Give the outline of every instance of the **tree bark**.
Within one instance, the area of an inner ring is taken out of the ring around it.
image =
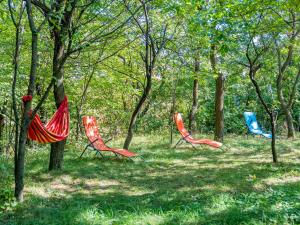
[[[14,64],[14,70],[12,88],[12,105],[14,113],[15,125],[15,130],[14,159],[14,165],[15,185],[15,196],[18,201],[22,201],[23,200],[23,196],[22,192],[23,186],[18,181],[17,183],[17,179],[20,179],[18,174],[22,172],[23,171],[18,171],[18,165],[17,167],[18,162],[19,142],[19,117],[17,108],[16,97],[15,91],[19,65],[20,45],[20,24],[15,24],[16,28],[16,30],[15,35],[16,33],[15,42],[15,48],[13,64]]]
[[[270,116],[269,114],[271,121],[271,127],[272,139],[271,146],[272,152],[273,162],[276,163],[278,162],[277,154],[276,149],[276,136],[275,138],[276,132],[276,126],[274,112],[272,112]]]
[[[76,116],[77,120],[76,127],[76,139],[80,138],[79,137],[79,133],[81,132],[81,122],[82,118],[81,111],[82,113],[82,108],[86,100],[87,92],[91,81],[93,77],[96,70],[96,63],[93,67],[91,74],[89,74],[89,76],[85,82],[83,88],[83,90],[82,95],[81,95],[79,104],[76,107],[76,111],[77,115]]]
[[[200,64],[199,57],[198,54],[195,58],[195,78],[193,82],[193,90],[192,101],[192,105],[191,110],[189,116],[189,130],[191,134],[195,132],[196,130],[197,125],[196,123],[195,116],[197,112],[198,108],[198,96],[199,82],[197,76],[199,72],[200,68]]]
[[[300,32],[300,28],[296,29],[296,23],[297,19],[295,14],[290,10],[291,16],[292,26],[292,30],[291,35],[289,39],[289,44],[287,50],[287,54],[285,55],[284,62],[282,62],[282,57],[281,50],[276,40],[275,39],[275,43],[277,54],[278,67],[278,71],[276,83],[278,100],[279,100],[281,108],[285,114],[287,125],[288,131],[287,138],[295,138],[295,131],[293,123],[293,120],[291,112],[292,105],[295,97],[297,86],[299,81],[300,73],[300,69],[298,72],[293,83],[293,86],[289,94],[287,100],[283,93],[283,82],[286,78],[286,70],[291,63],[293,59],[295,45],[295,41]]]
[[[5,119],[4,114],[3,116],[0,112],[0,155],[3,153],[4,149],[4,145],[2,141],[3,141],[3,134],[5,123]]]
[[[225,90],[224,85],[225,81],[224,76],[221,72],[219,72],[217,68],[216,51],[216,46],[212,44],[211,46],[210,59],[211,65],[213,72],[217,75],[216,82],[215,103],[215,129],[214,140],[221,142],[223,142],[224,134],[224,100]]]
[[[5,116],[7,109],[7,100],[5,100],[2,107],[0,107],[1,111],[0,109],[0,155],[4,153],[5,146],[4,143],[4,136],[5,120]]]
[[[287,137],[290,138],[295,138],[295,131],[293,122],[293,118],[291,112],[291,110],[286,109],[288,110],[284,111],[286,119],[288,131]]]
[[[284,70],[282,69],[280,69],[276,84],[277,88],[277,96],[279,100],[281,108],[283,111],[285,115],[285,120],[286,118],[288,132],[287,137],[290,138],[295,138],[295,131],[293,123],[293,120],[291,112],[292,101],[294,100],[294,96],[293,92],[291,92],[290,97],[290,103],[287,103],[287,102],[284,96],[283,91],[282,83]],[[295,85],[297,85],[298,81],[296,78]]]
[[[40,118],[43,123],[46,123],[46,115],[44,106],[41,106],[39,110],[39,114]],[[42,84],[38,82],[36,82],[36,91],[37,97],[38,95],[41,99],[42,97],[43,92],[42,89]]]
[[[58,108],[63,100],[65,96],[65,92],[63,83],[64,75],[64,70],[63,68],[65,60],[64,57],[64,49],[65,49],[64,45],[60,31],[54,31],[54,44],[53,67],[53,76],[56,80],[57,81],[54,86],[54,96],[57,109]],[[63,141],[52,143],[51,146],[49,165],[49,171],[54,170],[58,170],[62,169],[63,165],[63,161],[64,149],[66,141],[67,140],[63,140]]]
[[[25,163],[25,148],[27,135],[27,131],[30,121],[30,117],[29,113],[31,108],[31,101],[25,101],[24,104],[24,109],[21,121],[21,126],[19,136],[15,139],[18,141],[18,145],[16,142],[17,149],[15,149],[15,196],[18,202],[22,202],[23,200],[24,178]],[[35,26],[32,15],[31,0],[26,0],[26,7],[29,24],[31,32],[31,64],[29,80],[27,95],[33,96],[35,86],[36,72],[37,68],[38,46],[38,32]],[[19,45],[20,45],[18,33],[20,30],[16,28],[16,49],[14,57],[15,61],[15,69],[18,68],[18,62],[16,57],[19,53]],[[17,27],[21,28],[20,27],[20,20]],[[15,71],[15,75],[18,73]],[[16,128],[18,125],[16,123]]]
[[[216,81],[216,87],[215,106],[215,136],[214,138],[216,141],[223,142],[224,134],[224,82],[223,75],[220,73]]]
[[[254,77],[255,77],[256,72],[260,69],[260,65],[258,66],[254,66],[251,61],[247,53],[247,57],[248,59],[250,64],[249,67],[249,76],[252,83],[255,88],[255,90],[260,101],[269,117],[271,127],[272,139],[271,143],[271,147],[273,162],[276,163],[278,162],[277,154],[276,149],[276,125],[274,112],[268,107],[263,97],[260,89],[259,86]]]
[[[151,34],[149,18],[149,7],[145,1],[139,1],[142,5],[145,20],[145,24],[144,28],[139,20],[135,18],[133,13],[130,10],[126,4],[128,10],[132,15],[143,36],[145,45],[144,44],[145,49],[145,53],[141,54],[145,69],[146,85],[144,88],[143,93],[139,100],[131,117],[126,139],[123,146],[124,149],[128,149],[130,144],[133,137],[134,127],[139,113],[151,90],[152,80],[153,71],[155,67],[156,58],[161,49],[164,47],[166,39],[165,38],[166,30],[166,26],[164,30],[164,35],[160,44],[155,41]]]
[[[174,120],[173,118],[175,113],[176,103],[176,93],[177,79],[176,81],[172,80],[172,102],[170,110],[169,122],[170,130],[170,145],[172,145],[173,141],[173,132]]]
[[[135,123],[136,125],[136,120],[141,109],[149,94],[151,90],[152,76],[153,75],[147,75],[146,78],[147,83],[142,95],[132,114],[129,126],[127,133],[127,136],[124,143],[123,147],[124,149],[128,149],[133,137],[134,129]]]

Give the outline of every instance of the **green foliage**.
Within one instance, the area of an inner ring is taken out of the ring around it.
[[[9,210],[12,210],[16,205],[13,192],[13,179],[11,171],[11,164],[10,166],[7,162],[6,163],[7,159],[5,159],[0,156],[0,181],[1,179],[0,188],[0,217],[2,213]]]
[[[142,108],[142,114],[138,119],[137,131],[145,133],[161,132],[166,133],[169,129],[170,112],[172,104],[172,95],[175,83],[176,111],[182,112],[187,119],[191,106],[193,79],[199,79],[199,107],[196,118],[199,132],[212,132],[214,128],[214,110],[215,78],[217,74],[211,69],[209,58],[211,43],[217,45],[218,69],[226,75],[225,94],[225,133],[244,133],[245,129],[242,114],[245,110],[256,111],[268,130],[267,119],[251,85],[244,65],[247,61],[245,54],[246,47],[251,35],[258,36],[257,48],[261,49],[261,42],[269,43],[269,49],[259,60],[263,68],[257,73],[257,79],[264,95],[266,102],[278,111],[278,128],[283,128],[285,118],[277,99],[276,86],[277,60],[274,42],[275,38],[283,56],[287,55],[288,37],[292,27],[286,23],[290,18],[290,11],[294,10],[296,17],[299,10],[290,0],[287,5],[286,1],[220,1],[159,1],[151,1],[150,13],[152,32],[156,40],[160,40],[162,33],[161,26],[166,24],[168,41],[165,48],[156,63],[151,94],[145,105],[148,109]],[[108,33],[131,17],[121,1],[100,1],[86,8],[85,13],[81,15],[81,24],[77,20],[80,15],[78,9],[74,13],[75,22],[72,26],[78,26],[72,40],[72,48],[85,47],[80,53],[74,55],[66,62],[64,82],[66,91],[70,101],[71,123],[72,135],[76,129],[77,117],[77,109],[80,104],[83,88],[89,76],[94,73],[87,91],[86,99],[83,103],[81,115],[96,115],[106,133],[121,135],[126,132],[131,114],[143,89],[145,74],[141,52],[143,45],[143,39],[139,37],[140,31],[132,19],[122,25],[118,31],[96,42],[89,42],[98,35]],[[10,113],[11,105],[12,60],[15,32],[8,12],[6,2],[0,3],[0,62],[1,74],[0,103],[8,102],[6,112]],[[42,95],[50,80],[52,71],[53,38],[49,32],[50,26],[56,26],[62,17],[61,12],[51,12],[52,25],[45,23],[39,34],[39,62],[37,82],[41,85]],[[30,34],[24,13],[22,32],[20,67],[17,85],[18,110],[21,106],[20,96],[25,95],[30,62]],[[287,98],[298,69],[299,54],[294,54],[293,59],[286,72],[287,76],[284,82],[284,94]],[[49,119],[56,108],[51,94],[43,106],[45,121]],[[292,110],[296,126],[299,122],[298,100],[297,98]],[[199,55],[200,71],[195,75],[194,68],[194,55]],[[43,20],[43,15],[34,7],[35,18],[40,25]],[[138,1],[128,1],[129,6],[134,10]],[[299,52],[299,42],[297,38],[295,52]],[[37,94],[34,99],[34,106],[40,98]],[[142,18],[142,12],[138,10],[136,17]],[[251,48],[249,53],[254,54],[256,49]],[[50,6],[51,1],[45,1],[46,6]],[[7,118],[7,125],[14,122]],[[84,5],[84,1],[79,1],[78,5]],[[284,132],[284,128],[278,130]]]

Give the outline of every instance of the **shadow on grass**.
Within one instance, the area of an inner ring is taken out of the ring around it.
[[[49,198],[47,199],[36,196],[31,196],[31,200],[23,207],[16,210],[15,214],[8,214],[4,219],[5,224],[20,224],[24,225],[35,224],[122,224],[242,224],[253,224],[259,221],[266,224],[274,222],[278,224],[283,224],[289,222],[300,223],[300,217],[299,213],[300,207],[297,203],[297,194],[299,194],[299,184],[289,184],[282,186],[277,186],[260,193],[254,193],[232,195],[228,193],[215,192],[209,194],[200,192],[196,190],[182,191],[171,191],[167,192],[160,190],[150,193],[139,195],[131,195],[125,194],[120,190],[113,193],[99,194],[84,194],[72,193],[64,198]]]
[[[79,160],[79,151],[70,150],[66,154],[64,171],[45,174],[44,164],[46,153],[40,154],[30,159],[27,170],[29,191],[27,191],[26,202],[18,207],[15,211],[6,214],[2,219],[3,224],[111,224],[241,224],[300,223],[300,208],[299,204],[300,184],[298,179],[291,179],[300,175],[299,162],[285,162],[278,165],[257,161],[261,156],[259,151],[245,149],[238,152],[224,152],[206,148],[196,150],[188,148],[169,149],[169,145],[165,144],[161,145],[156,143],[145,146],[141,151],[147,162],[93,158],[93,154]],[[250,159],[250,155],[258,157]]]

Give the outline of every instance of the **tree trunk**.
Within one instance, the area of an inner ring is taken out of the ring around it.
[[[63,141],[52,143],[51,146],[50,158],[49,167],[49,171],[54,170],[61,170],[63,167],[63,163],[64,149],[66,141],[67,140],[63,140]]]
[[[176,93],[177,79],[175,83],[173,79],[172,81],[172,102],[170,110],[169,122],[170,128],[170,145],[172,145],[173,141],[173,131],[174,121],[173,119],[175,111],[176,105]]]
[[[40,118],[43,123],[46,123],[46,115],[44,106],[41,106],[39,110],[39,114]],[[37,97],[38,95],[41,99],[42,98],[43,90],[42,92],[43,87],[42,89],[42,84],[38,82],[36,82],[36,91]]]
[[[194,133],[196,130],[196,126],[197,126],[195,118],[196,112],[197,114],[198,104],[198,96],[199,82],[197,76],[200,69],[200,63],[198,54],[195,58],[195,77],[193,83],[193,88],[192,105],[191,110],[189,116],[189,129],[190,133]]]
[[[19,157],[19,136],[21,133],[19,135],[19,117],[17,107],[15,90],[16,88],[17,79],[19,64],[20,46],[20,24],[18,24],[19,26],[16,26],[16,30],[15,35],[16,33],[15,44],[15,50],[13,63],[14,65],[14,70],[12,88],[12,107],[14,112],[15,124],[15,133],[14,154],[14,164],[15,186],[15,198],[19,201],[23,201],[23,174],[24,168],[21,172],[20,170],[20,165],[21,167],[23,163],[23,169],[24,167],[24,158],[22,163],[18,161]],[[21,152],[26,151],[22,149],[21,149]],[[25,144],[21,147],[25,148]]]
[[[225,81],[224,77],[222,73],[218,71],[217,67],[216,52],[216,47],[213,43],[211,46],[210,57],[211,66],[214,73],[214,74],[218,75],[216,82],[215,104],[215,131],[214,140],[221,142],[223,142],[224,132],[224,111],[223,113],[224,107],[224,98],[225,92],[224,85]]]
[[[77,105],[76,108],[76,140],[80,139],[79,138],[79,135],[81,131],[81,113],[80,113],[81,111],[80,106]]]
[[[215,135],[214,139],[217,141],[223,142],[224,132],[224,88],[224,82],[223,75],[220,73],[216,81],[216,87],[215,106]]]
[[[63,68],[64,62],[64,44],[60,35],[60,34],[59,30],[58,32],[54,32],[54,44],[53,67],[53,76],[56,80],[57,81],[54,86],[54,94],[56,106],[58,108],[63,100],[65,96],[64,86],[63,84],[64,72]],[[51,144],[51,148],[49,164],[49,171],[54,170],[58,170],[62,169],[63,165],[63,161],[64,149],[66,141],[67,140],[64,140],[59,142],[53,143]]]
[[[31,107],[31,101],[26,101],[28,102],[24,102],[24,109],[21,122],[20,131],[19,136],[17,133],[15,139],[16,143],[15,156],[15,196],[18,202],[22,202],[23,200],[24,178],[25,162],[25,151],[27,135],[27,132],[30,120],[30,116],[29,114]],[[27,14],[30,28],[32,37],[31,38],[31,64],[29,80],[27,95],[32,96],[34,92],[37,66],[38,54],[38,33],[35,27],[34,21],[32,15],[31,1],[27,0],[26,3]],[[15,95],[15,84],[18,66],[19,66],[18,62],[20,41],[19,37],[20,31],[18,28],[20,28],[20,23],[19,21],[16,32],[16,48],[14,58],[15,67],[14,76],[13,87],[12,89],[13,93],[14,109],[16,109]],[[16,124],[16,129],[17,131],[18,124]],[[18,113],[15,111],[16,115]],[[18,116],[15,117],[18,118]]]
[[[4,149],[3,136],[5,124],[5,118],[3,114],[1,114],[3,112],[0,112],[0,155],[4,152]],[[3,110],[4,112],[4,109]]]
[[[15,196],[17,200],[17,201],[22,202],[24,198],[23,196],[24,182],[24,175],[25,163],[24,165],[25,159],[25,150],[27,135],[27,131],[28,125],[25,124],[27,124],[29,120],[28,116],[24,115],[24,117],[22,120],[21,128],[20,130],[18,148],[17,154],[17,158],[15,161]]]
[[[286,110],[284,110],[285,115],[287,124],[288,132],[287,137],[290,138],[295,138],[295,131],[293,123],[293,118],[290,110],[288,109]]]
[[[197,112],[198,106],[198,90],[199,84],[198,79],[194,79],[193,84],[193,94],[192,107],[189,116],[189,129],[190,133],[194,133],[196,130],[196,123],[195,116]]]
[[[276,150],[275,145],[276,147],[276,135],[275,137],[276,131],[276,126],[274,113],[272,112],[271,116],[270,114],[271,126],[272,140],[271,144],[272,154],[273,162],[276,163],[278,162]]]
[[[141,109],[149,94],[151,90],[151,85],[152,81],[151,76],[153,75],[147,75],[146,78],[147,78],[147,82],[146,87],[144,90],[143,94],[140,99],[137,105],[136,106],[134,111],[131,117],[130,124],[127,132],[127,136],[124,143],[123,147],[124,149],[128,149],[133,137],[134,129],[136,122],[136,120]]]
[[[290,138],[295,138],[295,131],[293,123],[293,119],[292,116],[291,111],[285,98],[283,94],[282,87],[282,74],[281,76],[279,75],[277,79],[277,96],[279,100],[281,108],[283,111],[285,115],[285,120],[286,118],[288,132],[287,137]]]
[[[83,105],[85,104],[87,93],[90,83],[93,77],[96,70],[96,65],[98,64],[95,64],[93,68],[91,73],[85,83],[84,82],[83,92],[81,96],[79,104],[76,106],[76,110],[77,116],[76,115],[77,120],[76,127],[76,139],[80,138],[79,137],[80,132],[82,131],[81,127],[82,113],[81,115]]]
[[[258,97],[266,112],[269,116],[270,121],[271,129],[272,136],[271,147],[273,162],[277,164],[278,160],[276,150],[276,125],[274,112],[267,106],[266,102],[265,102],[258,84],[254,78],[256,73],[260,68],[258,65],[257,67],[252,64],[251,63],[249,59],[250,66],[249,71],[249,76],[252,83],[254,87]]]

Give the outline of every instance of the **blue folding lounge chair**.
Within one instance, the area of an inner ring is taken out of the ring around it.
[[[272,134],[265,133],[259,125],[257,121],[255,113],[251,112],[244,112],[244,116],[248,130],[248,132],[255,135],[259,135],[263,136],[267,138],[272,138]]]

